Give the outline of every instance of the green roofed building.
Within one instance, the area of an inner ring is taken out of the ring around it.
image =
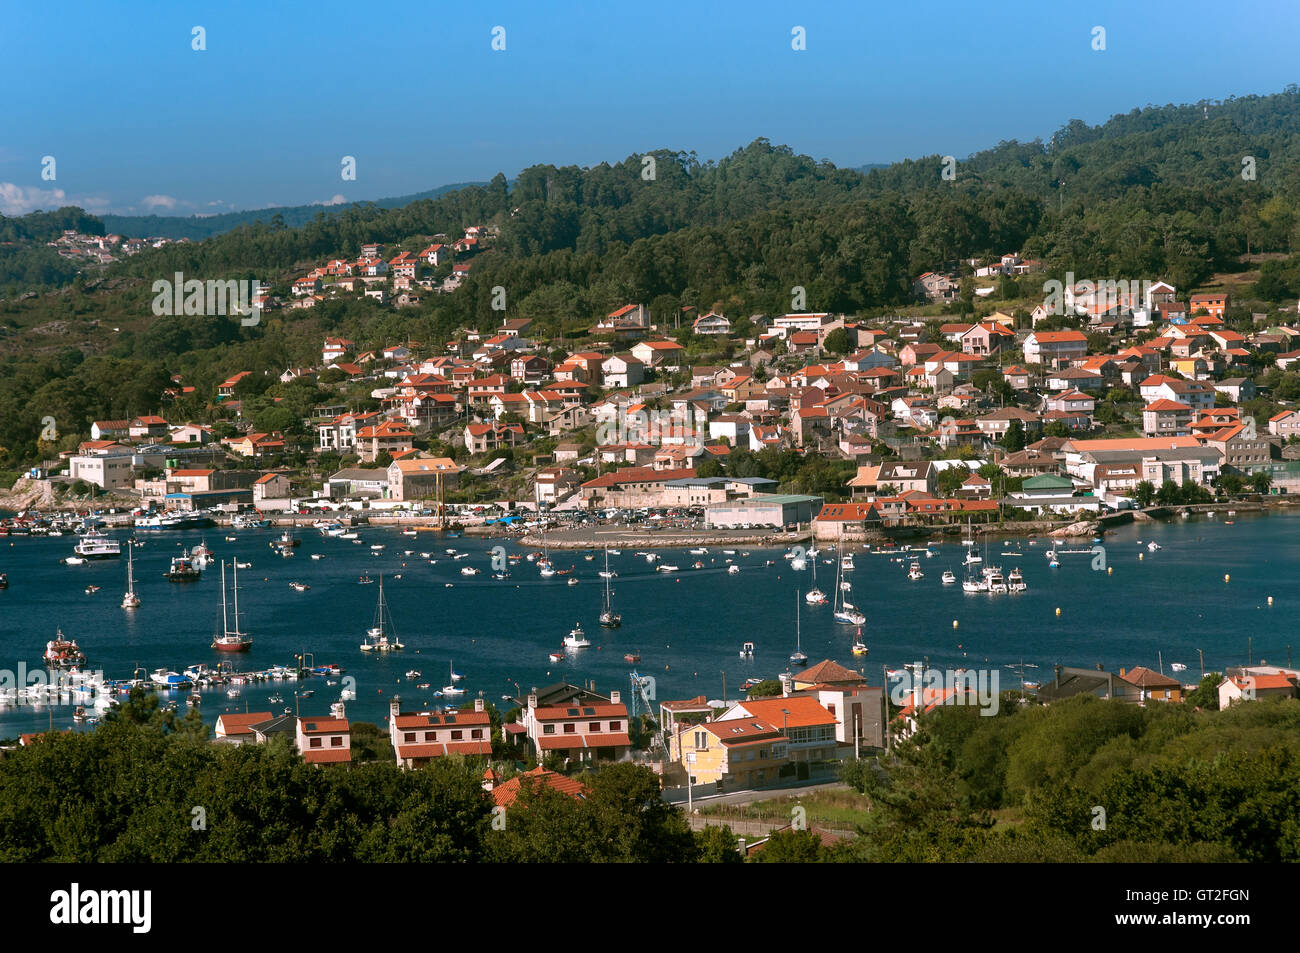
[[[705,509],[706,526],[710,528],[781,527],[793,524],[810,522],[823,506],[823,497],[811,495],[783,494],[757,494],[746,499],[739,499],[710,505]]]

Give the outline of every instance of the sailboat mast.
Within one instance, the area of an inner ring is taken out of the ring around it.
[[[229,629],[227,617],[227,606],[225,582],[225,563],[223,559],[221,566],[222,572],[222,599],[223,621],[223,634],[229,635]]]

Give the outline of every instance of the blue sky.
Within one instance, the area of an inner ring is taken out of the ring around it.
[[[693,2],[658,0],[444,4],[166,2],[31,4],[6,0],[0,11],[0,57],[9,90],[0,131],[0,212],[11,214],[75,203],[97,212],[183,214],[385,197],[506,173],[537,163],[592,165],[660,147],[718,158],[760,136],[845,167],[929,154],[964,155],[1006,139],[1045,138],[1073,117],[1094,123],[1138,106],[1276,92],[1297,78],[1291,67],[1300,3],[1227,4],[1187,0],[1059,5],[1039,2],[992,4]],[[340,178],[342,156],[356,157],[356,181]],[[42,156],[55,157],[55,181],[41,179]],[[1093,27],[1106,27],[1106,50],[1092,50]],[[806,50],[790,48],[795,25],[806,29]],[[195,25],[206,30],[206,51],[191,49]],[[491,49],[494,26],[505,27],[505,51]]]

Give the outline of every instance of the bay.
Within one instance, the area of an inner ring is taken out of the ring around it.
[[[200,532],[140,532],[135,566],[142,608],[122,610],[126,559],[65,566],[76,537],[0,537],[0,570],[9,574],[10,588],[0,592],[0,669],[39,668],[45,644],[61,628],[108,678],[129,678],[133,670],[232,661],[238,670],[264,670],[308,652],[316,665],[338,663],[356,682],[357,698],[346,705],[349,718],[383,724],[394,691],[407,711],[483,697],[494,703],[561,680],[628,695],[631,669],[654,678],[657,700],[709,696],[737,698],[744,679],[778,676],[795,646],[795,595],[808,589],[810,573],[794,573],[780,550],[750,549],[730,557],[711,547],[706,555],[659,549],[660,561],[681,569],[663,574],[629,548],[610,558],[621,629],[600,629],[602,552],[552,551],[553,563],[574,573],[543,581],[527,560],[513,564],[507,581],[492,579],[491,548],[501,544],[511,556],[526,552],[509,540],[403,534],[394,529],[361,528],[361,545],[299,528],[296,556],[282,559],[268,547],[276,530]],[[1200,649],[1210,671],[1253,660],[1285,664],[1294,635],[1295,567],[1300,560],[1300,513],[1276,512],[1134,524],[1106,534],[1106,571],[1093,571],[1091,554],[1061,555],[1061,568],[1048,568],[1046,539],[989,542],[985,562],[1021,570],[1030,589],[1022,594],[969,594],[939,581],[944,568],[963,578],[961,545],[936,546],[934,558],[919,557],[924,579],[908,580],[910,559],[856,552],[850,597],[868,616],[861,635],[871,650],[865,660],[849,654],[857,629],[833,622],[830,605],[800,608],[803,648],[813,664],[827,657],[863,671],[878,685],[885,669],[924,659],[937,668],[996,668],[1003,688],[1018,687],[1022,660],[1026,680],[1050,681],[1053,664],[1109,668],[1186,664],[1181,681],[1197,680]],[[203,539],[220,559],[252,563],[239,577],[241,626],[256,639],[249,653],[226,657],[208,647],[220,624],[220,573],[215,564],[195,583],[172,583],[163,578],[172,556]],[[324,715],[341,688],[313,680],[245,685],[238,700],[219,690],[204,691],[201,712],[210,724],[223,711],[298,709],[304,715]],[[378,586],[357,580],[381,575],[403,652],[371,658],[358,649],[374,615]],[[72,706],[0,708],[0,737],[72,724]],[[555,663],[548,658],[577,623],[593,643]],[[453,661],[467,694],[441,700],[431,693],[447,683]],[[834,591],[834,562],[820,561],[817,584],[831,597]],[[752,661],[737,657],[744,641],[757,643]],[[626,652],[640,652],[640,665],[624,662]],[[475,577],[460,575],[466,565],[481,570]],[[295,701],[294,688],[315,694]],[[470,553],[456,561],[444,549]],[[729,575],[728,557],[742,569]],[[290,581],[312,587],[299,594]],[[266,701],[278,691],[285,704]]]

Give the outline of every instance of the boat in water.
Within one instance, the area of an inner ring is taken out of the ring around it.
[[[48,641],[43,657],[44,662],[48,667],[56,669],[74,669],[85,665],[87,660],[85,653],[80,649],[75,639],[68,639],[63,636],[62,630],[58,629],[54,640]]]
[[[842,560],[837,570],[837,581],[835,593],[835,601],[832,614],[834,621],[840,624],[860,626],[866,623],[865,615],[849,602],[846,595],[851,587],[846,588],[843,576]],[[842,550],[842,539],[840,545]]]
[[[456,684],[464,677],[454,672],[454,663],[449,662],[449,684],[442,687],[441,691],[443,696],[457,696],[465,694],[465,689]]]
[[[127,589],[123,597],[121,605],[125,609],[132,609],[139,608],[141,604],[141,599],[135,590],[133,568],[133,555],[134,543],[128,543],[128,576]]]
[[[812,559],[812,579],[813,583],[812,587],[805,595],[805,601],[811,605],[824,605],[827,601],[825,593],[816,586],[816,560]],[[792,560],[792,568],[795,568],[794,563]]]
[[[922,579],[924,575],[923,571],[921,570],[919,562],[914,560],[909,566],[908,575],[907,573],[909,579],[915,581]]]
[[[634,652],[625,653],[624,658],[626,662],[633,663],[640,663],[641,657],[639,650]]]
[[[92,529],[82,534],[74,549],[74,554],[78,557],[88,560],[95,559],[116,558],[120,557],[120,544],[118,540],[106,536],[97,530]]]
[[[242,652],[250,649],[253,641],[251,635],[241,631],[239,627],[238,600],[237,568],[233,569],[234,577],[232,586],[234,601],[234,629],[230,628],[228,623],[225,584],[225,565],[224,560],[221,565],[222,577],[222,602],[223,630],[221,634],[214,637],[211,647],[217,651],[228,652]]]
[[[188,550],[183,550],[181,554],[172,558],[169,570],[166,575],[169,581],[179,582],[197,581],[200,577],[200,569],[195,564]]]
[[[405,646],[397,637],[393,629],[392,622],[384,598],[382,574],[379,579],[378,601],[373,626],[367,630],[366,640],[360,647],[362,652],[376,652],[383,653],[402,650]]]
[[[739,654],[739,658],[750,659],[754,658],[755,647],[753,642],[748,641],[743,644]]]
[[[1010,592],[1022,592],[1027,590],[1027,586],[1018,567],[1012,570],[1007,578],[1007,585]]]
[[[605,559],[606,569],[601,575],[604,579],[604,590],[602,598],[602,607],[599,617],[599,624],[603,627],[612,629],[621,626],[621,614],[612,608],[612,596],[611,579],[613,574],[609,570],[608,549],[606,549]]]
[[[587,648],[591,645],[580,625],[575,623],[575,626],[565,638],[564,643],[565,647],[569,649],[578,649]]]
[[[808,656],[802,651],[801,644],[800,605],[799,600],[796,596],[796,651],[789,656],[790,665],[806,666],[808,662]]]
[[[957,580],[954,572],[950,570],[945,570],[941,576],[942,584],[947,585],[955,584]]]

